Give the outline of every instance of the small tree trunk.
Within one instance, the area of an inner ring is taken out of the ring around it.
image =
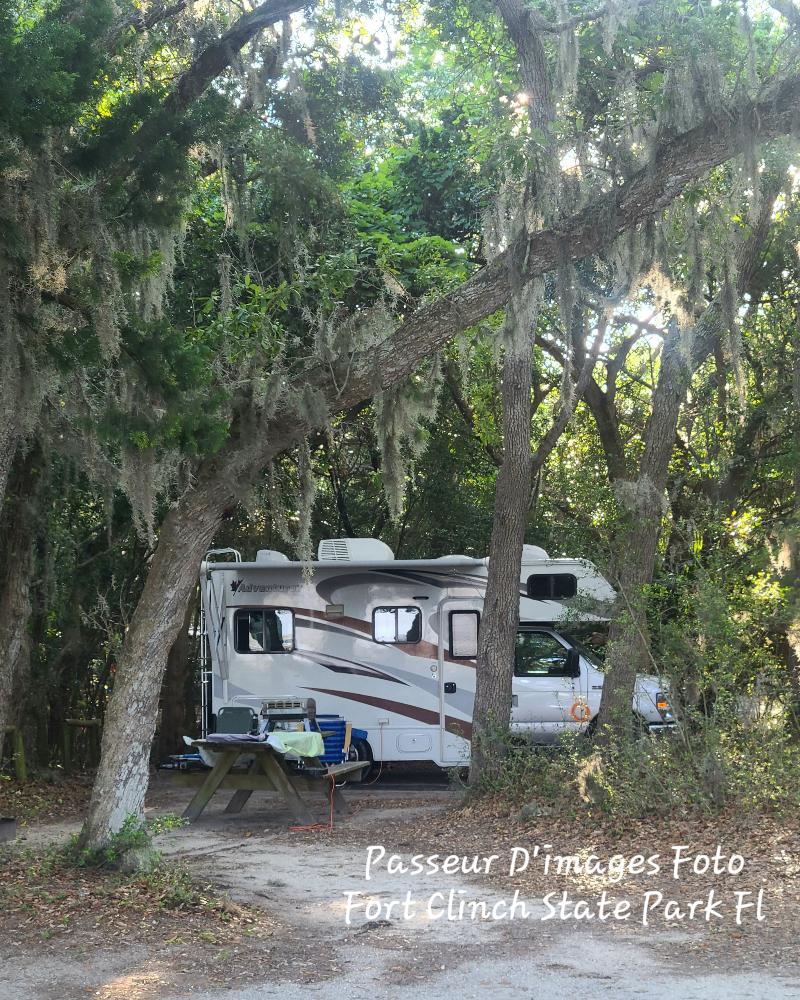
[[[606,742],[613,738],[628,739],[632,732],[633,712],[632,707],[637,674],[648,670],[650,663],[649,642],[646,610],[645,589],[652,581],[664,505],[652,502],[660,499],[657,493],[653,498],[646,514],[643,505],[636,512],[630,511],[615,547],[617,567],[615,582],[619,597],[619,611],[611,625],[606,661],[605,677],[598,720],[599,739]]]
[[[0,365],[2,365],[3,383],[0,395],[0,512],[3,508],[20,440],[19,425],[19,412],[22,404],[20,398],[20,378],[18,347],[5,344],[0,346]],[[9,310],[13,307],[6,301],[3,306]],[[8,276],[3,274],[0,281]]]
[[[5,542],[2,548],[2,572],[0,576],[0,745],[6,727],[17,722],[12,701],[20,676],[27,671],[26,660],[30,654],[28,629],[31,613],[31,600],[30,587],[34,558],[36,507],[41,479],[41,451],[35,448],[19,462],[11,483],[11,494],[5,510],[4,526]]]
[[[794,406],[792,442],[795,462],[793,479],[794,499],[791,521],[786,532],[788,563],[783,583],[788,589],[788,620],[785,643],[787,655],[787,665],[792,694],[789,723],[795,735],[800,736],[800,301],[795,306],[794,360],[793,369],[792,392]]]
[[[522,547],[524,542],[531,485],[531,457],[530,436],[533,335],[530,331],[526,342],[516,352],[507,352],[503,367],[503,413],[504,435],[503,460],[498,473],[487,586],[480,632],[474,707],[470,782],[475,785],[490,773],[503,753],[505,736],[510,724],[515,639],[519,613],[519,587]]]
[[[613,482],[623,514],[623,525],[615,546],[616,581],[619,592],[620,613],[612,624],[598,723],[599,741],[630,738],[633,727],[633,699],[637,674],[649,663],[649,646],[647,626],[645,588],[652,580],[662,520],[668,507],[665,489],[681,406],[687,392],[688,380],[677,323],[673,321],[663,347],[660,371],[653,397],[652,411],[645,431],[645,450],[641,460],[638,477],[634,481],[619,479]]]
[[[168,654],[184,623],[187,606],[196,586],[199,565],[231,500],[231,483],[226,475],[217,475],[216,482],[199,483],[168,514],[159,533],[159,542],[140,598],[118,660],[113,689],[105,718],[100,761],[81,838],[82,845],[91,849],[101,849],[122,826],[128,816],[141,817],[148,780],[149,755],[156,724],[159,697]]]

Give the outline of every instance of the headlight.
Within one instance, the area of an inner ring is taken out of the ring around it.
[[[659,691],[656,695],[656,707],[661,717],[666,721],[671,721],[673,718],[673,714],[670,703],[667,696],[664,692]]]

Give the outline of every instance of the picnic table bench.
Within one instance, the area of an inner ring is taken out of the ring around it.
[[[367,762],[348,762],[327,766],[320,762],[318,755],[308,756],[303,752],[289,750],[293,757],[303,763],[303,770],[289,764],[284,753],[267,741],[231,740],[222,743],[197,740],[191,745],[219,755],[212,769],[206,773],[198,772],[175,772],[176,783],[199,787],[183,814],[184,818],[194,820],[199,817],[214,794],[220,789],[233,789],[234,793],[224,812],[231,814],[240,812],[254,791],[273,790],[279,792],[298,823],[310,825],[315,821],[302,792],[322,792],[326,797],[330,796],[334,811],[339,814],[347,814],[347,804],[335,781],[346,775],[356,773],[369,766]],[[232,772],[234,766],[242,755],[253,756],[247,771]]]

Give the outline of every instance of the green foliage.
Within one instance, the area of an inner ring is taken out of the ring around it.
[[[354,210],[360,214],[362,226],[393,236],[397,242],[411,241],[423,235],[439,235],[455,242],[473,238],[480,229],[482,182],[479,165],[471,156],[461,131],[450,122],[435,129],[419,125],[417,134],[373,157],[352,191]]]
[[[5,4],[0,14],[0,92],[4,95],[0,107],[0,131],[36,145],[44,139],[48,128],[62,126],[74,120],[86,102],[100,95],[102,72],[109,57],[105,43],[105,35],[112,23],[117,7],[109,0],[64,0],[54,3],[31,4],[23,2]]]

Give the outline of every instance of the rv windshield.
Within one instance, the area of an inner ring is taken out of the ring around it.
[[[605,655],[608,638],[608,623],[602,622],[578,624],[572,624],[567,628],[559,629],[561,635],[585,658],[600,670],[604,670]]]

